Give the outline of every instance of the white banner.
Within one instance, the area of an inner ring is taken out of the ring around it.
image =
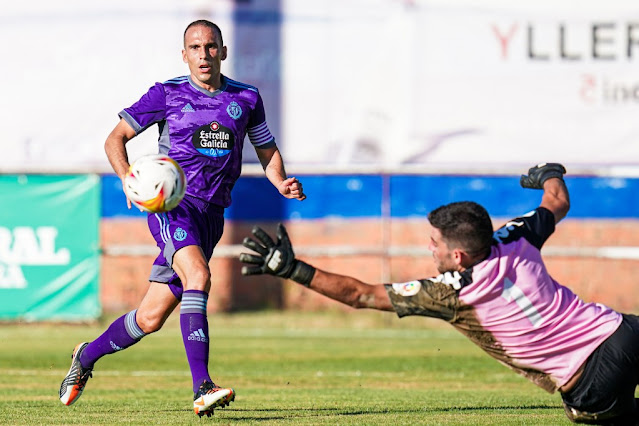
[[[117,121],[117,112],[134,102],[153,84],[189,72],[181,60],[182,32],[189,21],[205,17],[221,25],[230,55],[222,70],[232,78],[257,85],[264,96],[268,120],[289,165],[418,165],[448,167],[452,170],[525,165],[540,161],[560,161],[571,167],[610,166],[639,166],[639,74],[639,8],[627,1],[484,1],[354,0],[235,2],[230,0],[173,2],[168,0],[129,2],[121,0],[86,2],[75,0],[60,4],[39,0],[9,3],[0,12],[0,59],[0,77],[5,83],[0,111],[2,126],[0,172],[19,171],[110,170],[103,149],[104,140]],[[156,149],[157,130],[150,130],[128,145],[132,159]]]
[[[290,18],[286,26],[286,58],[295,52],[298,61],[285,61],[286,93],[283,115],[288,157],[300,162],[377,163],[392,165],[413,163],[471,168],[482,165],[527,164],[538,161],[560,161],[570,165],[639,164],[639,74],[639,9],[630,2],[516,2],[494,1],[471,2],[349,1],[325,10],[324,19],[306,20],[302,17],[312,15],[305,2],[291,2]]]

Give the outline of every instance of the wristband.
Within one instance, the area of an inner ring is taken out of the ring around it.
[[[312,280],[316,271],[316,268],[302,261],[296,260],[296,263],[291,274],[289,278],[306,287],[309,287]]]

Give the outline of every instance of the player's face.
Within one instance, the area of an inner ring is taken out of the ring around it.
[[[441,273],[458,270],[459,266],[455,260],[454,250],[451,250],[443,239],[439,229],[433,227],[431,233],[430,241],[428,247],[430,251],[432,251],[434,261],[438,271]]]
[[[184,39],[184,49],[182,50],[183,60],[188,65],[193,82],[208,90],[215,90],[219,88],[221,84],[220,78],[221,72],[221,61],[226,59],[226,47],[222,46],[220,38],[213,30],[205,26],[199,25],[189,28]]]

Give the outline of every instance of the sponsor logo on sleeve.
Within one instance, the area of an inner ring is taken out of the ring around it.
[[[416,280],[411,282],[401,283],[393,283],[392,288],[395,293],[405,297],[415,296],[421,289],[421,282]]]

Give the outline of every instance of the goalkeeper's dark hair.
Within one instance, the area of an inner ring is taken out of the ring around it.
[[[467,252],[468,255],[474,257],[488,254],[492,243],[493,229],[492,222],[488,213],[485,208],[475,202],[466,201],[447,204],[436,209],[429,213],[428,219],[432,226],[438,229],[441,233],[443,239],[450,248],[459,248]]]
[[[220,43],[219,49],[224,45],[221,29],[217,25],[212,22],[207,20],[201,19],[202,20],[197,20],[190,23],[185,29],[183,39],[186,40],[186,34],[190,28],[197,26],[202,26],[206,27],[210,29],[219,37]]]

